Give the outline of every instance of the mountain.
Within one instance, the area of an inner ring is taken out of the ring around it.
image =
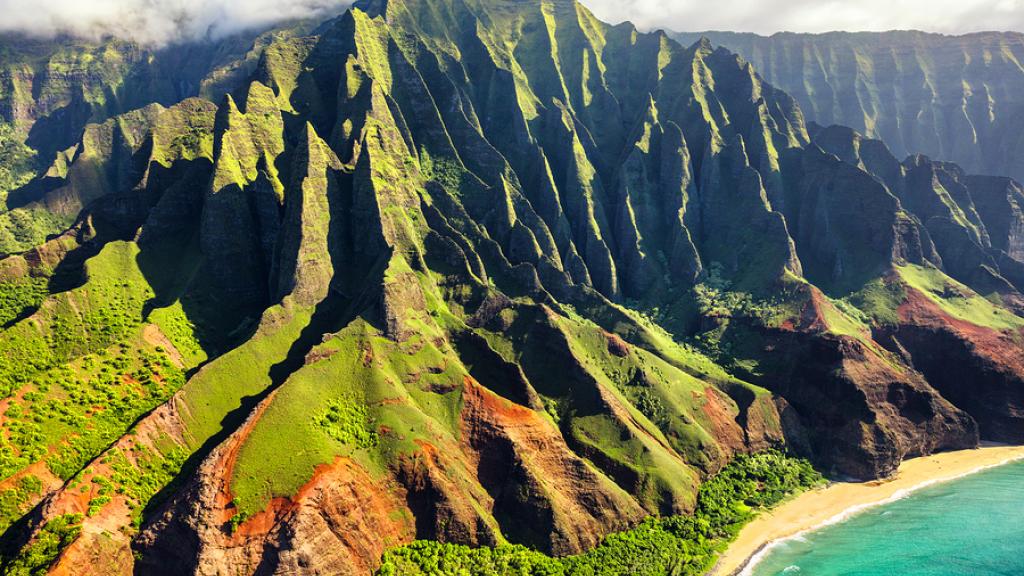
[[[968,173],[994,174],[1024,179],[1024,141],[1021,137],[1024,120],[1024,34],[987,32],[953,36],[912,31],[896,31],[879,33],[857,33],[835,32],[823,34],[778,33],[769,37],[735,32],[672,33],[672,37],[687,45],[705,37],[742,55],[770,82],[794,96],[809,119],[823,125],[846,125],[869,137],[883,140],[900,159],[915,153],[957,163]]]
[[[251,69],[225,77],[223,97],[149,103],[89,124],[40,176],[10,192],[8,225],[16,238],[45,238],[0,260],[0,389],[5,397],[0,444],[1,551],[6,572],[67,574],[370,573],[388,549],[419,538],[487,547],[509,541],[558,556],[582,552],[651,515],[685,514],[695,509],[698,487],[742,454],[786,446],[832,476],[872,479],[890,475],[905,458],[992,441],[1024,442],[1024,195],[1012,179],[970,176],[957,166],[914,156],[900,163],[884,144],[850,129],[809,127],[798,103],[730,51],[603,23],[573,0],[363,0],[339,17],[300,34],[271,34],[256,48]]]
[[[292,36],[311,31],[313,23],[294,22],[266,32],[239,34],[215,41],[152,48],[116,39],[92,42],[72,38],[40,39],[15,33],[0,35],[0,156],[6,172],[0,172],[0,201],[5,201],[9,192],[20,187],[38,174],[51,168],[55,157],[72,155],[86,125],[102,122],[112,117],[153,104],[172,105],[188,97],[199,96],[215,100],[251,73],[266,45],[276,36]],[[11,219],[26,220],[24,211],[14,212],[27,201],[13,197],[1,210],[12,214],[0,214],[0,254],[23,251],[43,241],[42,229],[12,225]],[[46,214],[32,214],[36,218],[46,219]]]

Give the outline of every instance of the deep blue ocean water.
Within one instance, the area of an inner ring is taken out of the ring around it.
[[[1024,462],[1018,461],[913,492],[903,499],[865,510],[840,523],[825,527],[777,545],[751,571],[756,576],[1024,576]]]

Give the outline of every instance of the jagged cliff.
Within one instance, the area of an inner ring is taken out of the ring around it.
[[[768,37],[733,32],[673,33],[673,37],[686,45],[705,37],[742,55],[770,82],[794,96],[808,117],[822,125],[846,125],[869,137],[883,140],[900,159],[915,153],[957,163],[969,173],[994,174],[1024,179],[1023,142],[1020,135],[1024,122],[1024,35],[1016,32],[987,32],[953,36],[913,31],[808,34],[780,33]]]
[[[421,537],[477,545],[515,542],[558,555],[578,553],[649,515],[689,512],[698,485],[739,453],[787,444],[833,475],[874,478],[892,473],[903,458],[995,440],[1024,440],[1021,188],[1013,180],[967,176],[954,166],[916,157],[901,163],[880,143],[843,128],[809,130],[798,105],[730,51],[602,23],[572,0],[369,0],[304,36],[278,35],[261,51],[255,68],[215,103],[199,98],[146,106],[89,126],[44,176],[10,194],[32,210],[59,218],[40,221],[50,240],[0,261],[5,298],[0,387],[7,396],[3,440],[4,562],[8,570],[48,566],[51,573],[368,573],[386,548]]]
[[[66,37],[40,39],[15,33],[0,34],[0,160],[11,175],[0,174],[0,254],[24,251],[45,239],[45,225],[35,229],[23,224],[27,220],[55,220],[54,216],[26,211],[24,197],[7,198],[8,193],[36,175],[47,173],[56,158],[66,158],[76,153],[74,148],[87,125],[154,104],[168,106],[197,95],[214,101],[250,75],[267,46],[277,37],[293,37],[313,30],[314,22],[292,22],[269,31],[241,33],[215,41],[153,47],[113,38],[95,42]],[[65,219],[59,220],[64,228],[69,224]]]

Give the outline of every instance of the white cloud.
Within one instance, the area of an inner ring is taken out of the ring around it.
[[[164,44],[174,41],[223,36],[246,29],[263,27],[283,20],[324,15],[333,10],[339,10],[348,3],[344,0],[0,0],[0,32],[21,32],[45,36],[64,34],[93,38],[110,35],[151,44]]]
[[[715,0],[711,2],[704,0],[582,0],[598,17],[611,22],[630,20],[642,29],[662,28],[684,31],[725,30],[769,34],[780,31],[809,32],[913,29],[954,34],[985,30],[1024,31],[1024,0]]]
[[[642,29],[665,28],[683,31],[718,30],[752,31],[767,34],[782,30],[813,32],[836,30],[880,30],[913,28],[939,32],[958,33],[980,30],[1024,30],[1024,0],[713,0],[583,0],[600,18],[613,22],[631,20]],[[18,31],[47,36],[65,33],[92,38],[109,35],[155,44],[229,34],[243,29],[263,27],[285,19],[319,16],[342,9],[351,0],[0,0],[0,32]]]

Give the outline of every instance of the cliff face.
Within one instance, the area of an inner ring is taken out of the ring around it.
[[[5,428],[32,431],[32,421],[52,432],[3,436],[3,497],[13,503],[2,542],[5,567],[37,562],[56,573],[367,573],[387,548],[420,537],[484,546],[513,541],[555,554],[577,553],[648,515],[691,511],[697,486],[737,454],[786,443],[834,475],[874,478],[891,474],[903,458],[978,444],[979,439],[1021,440],[1024,318],[1020,317],[1020,186],[1008,179],[968,177],[957,167],[917,157],[901,163],[883,145],[848,129],[808,127],[796,102],[731,52],[601,23],[574,1],[364,1],[309,36],[277,35],[261,50],[257,66],[215,103],[197,98],[143,107],[85,127],[78,141],[43,176],[11,193],[52,237],[32,250],[0,259],[0,278],[9,290],[0,353],[16,362],[0,368]],[[80,524],[80,532],[56,557],[38,553],[56,519]]]
[[[294,22],[268,32],[251,32],[212,41],[188,43],[162,47],[152,47],[115,39],[91,42],[67,37],[44,39],[12,33],[0,35],[0,49],[4,55],[0,67],[0,121],[13,125],[17,132],[27,136],[29,145],[41,153],[43,162],[50,162],[54,153],[73,145],[87,122],[100,122],[112,116],[154,103],[169,105],[191,96],[218,97],[251,73],[264,49],[276,37],[297,36],[313,27],[311,23]]]
[[[1021,224],[1020,206],[1023,199],[1018,183],[1004,177],[966,176],[958,166],[929,160],[917,154],[899,164],[883,143],[864,138],[850,129],[835,126],[815,131],[813,142],[873,175],[875,193],[884,189],[915,214],[923,226],[920,234],[931,247],[921,254],[928,262],[939,263],[949,276],[945,279],[926,268],[901,266],[880,281],[900,302],[894,315],[875,319],[877,340],[919,370],[944,396],[976,417],[983,436],[1018,443],[1021,438],[1016,397],[1020,390],[1020,367],[1024,356],[1017,336],[979,330],[977,324],[1002,325],[1002,311],[970,296],[972,292],[984,295],[1019,315],[1022,306],[1018,256],[1011,256]],[[838,280],[843,261],[839,253],[822,272],[831,274],[814,281],[822,286]],[[850,298],[855,302],[870,297],[864,289]],[[1013,326],[1017,316],[1006,316]]]
[[[740,33],[718,32],[673,34],[685,46],[705,37],[742,55],[770,82],[794,96],[807,116],[822,125],[838,124],[848,126],[869,137],[883,140],[900,159],[915,153],[959,164],[968,173],[995,174],[1024,179],[1021,132],[1024,119],[1024,69],[1020,64],[1024,51],[1024,35],[1017,33],[982,33],[954,36],[908,31],[878,33],[776,34],[770,37]]]
[[[926,237],[921,256],[939,265],[951,276],[967,284],[982,295],[998,294],[1003,304],[1019,308],[1021,284],[1019,274],[1021,231],[1024,227],[1024,195],[1019,184],[1009,178],[986,176],[968,176],[959,165],[933,161],[922,155],[913,155],[900,163],[883,142],[866,138],[848,128],[833,126],[825,129],[813,128],[813,141],[822,149],[862,169],[858,188],[887,196],[914,215],[923,226],[921,232]],[[829,162],[822,154],[813,152],[802,160],[805,169],[814,169]],[[831,270],[832,278],[820,277],[820,284],[836,279],[837,271]]]
[[[267,45],[276,37],[292,37],[306,32],[313,24],[296,22],[271,31],[244,33],[223,39],[157,48],[114,39],[92,42],[72,38],[40,39],[13,33],[0,35],[0,151],[0,163],[12,173],[8,178],[0,171],[0,253],[21,252],[43,241],[48,230],[44,227],[34,228],[20,224],[26,219],[45,220],[47,215],[24,210],[25,196],[8,198],[8,194],[34,175],[45,174],[56,160],[61,167],[78,152],[75,147],[88,123],[101,123],[115,116],[156,104],[170,106],[192,96],[216,100],[251,74]]]

